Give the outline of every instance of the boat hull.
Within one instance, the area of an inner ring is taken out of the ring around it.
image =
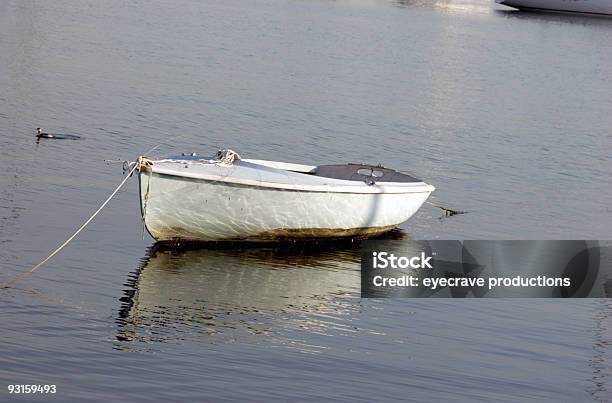
[[[496,0],[497,3],[516,8],[523,9],[554,11],[581,13],[596,14],[612,15],[612,2],[609,0]]]
[[[139,173],[141,208],[146,228],[153,238],[162,242],[190,241],[195,242],[224,241],[279,241],[293,239],[353,237],[366,237],[381,234],[394,228],[411,217],[427,199],[433,188],[427,185],[420,191],[412,190],[406,193],[344,193],[317,191],[306,191],[245,185],[220,181],[181,177],[144,170]]]

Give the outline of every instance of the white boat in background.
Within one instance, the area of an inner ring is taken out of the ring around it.
[[[496,3],[520,9],[540,10],[551,11],[582,13],[612,15],[612,0],[496,0]]]
[[[276,241],[289,239],[359,237],[377,235],[393,229],[410,218],[421,206],[435,188],[414,177],[380,166],[356,164],[314,166],[271,161],[242,159],[231,150],[219,151],[217,158],[207,159],[196,156],[183,156],[153,161],[140,156],[138,162],[141,210],[146,228],[154,239],[167,242],[190,241]]]

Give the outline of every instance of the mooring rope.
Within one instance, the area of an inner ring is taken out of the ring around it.
[[[146,216],[148,201],[149,200],[150,186],[152,176],[152,172],[149,172],[148,176],[147,185],[146,191],[144,195],[144,199],[142,215],[142,225],[143,223],[142,230],[141,239],[144,240],[144,236],[146,227]]]
[[[57,248],[44,259],[30,269],[16,276],[12,279],[4,283],[0,287],[0,289],[9,288],[17,282],[31,274],[37,270],[66,246],[93,220],[110,201],[127,181],[139,166],[143,158],[139,157],[137,161],[128,165],[131,168],[126,176],[110,195],[79,229]],[[164,144],[162,141],[141,155],[148,155]],[[184,137],[184,135],[179,137],[177,138]]]
[[[136,163],[121,182],[104,202],[100,206],[84,223],[80,228],[63,243],[45,258],[30,269],[18,275],[11,280],[3,284],[0,288],[9,288],[16,283],[37,270],[66,246],[91,222],[111,200],[128,180],[133,172],[138,168],[139,164]]]

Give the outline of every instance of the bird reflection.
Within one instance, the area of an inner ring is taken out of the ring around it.
[[[142,260],[140,267],[129,275],[117,320],[119,341],[151,343],[207,338],[216,341],[221,340],[228,341],[260,334],[278,335],[287,331],[300,330],[343,332],[350,331],[350,313],[359,308],[358,301],[360,289],[360,242],[318,243],[271,246],[219,248],[172,248],[158,244],[154,245]],[[401,237],[401,233],[395,232],[389,236],[396,238]]]

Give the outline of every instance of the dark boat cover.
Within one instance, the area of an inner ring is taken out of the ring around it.
[[[407,174],[395,171],[395,170],[379,166],[349,163],[350,164],[326,165],[317,166],[313,174],[317,176],[346,180],[357,181],[363,181],[369,178],[377,182],[400,182],[404,183],[415,182],[422,182],[421,180]]]

